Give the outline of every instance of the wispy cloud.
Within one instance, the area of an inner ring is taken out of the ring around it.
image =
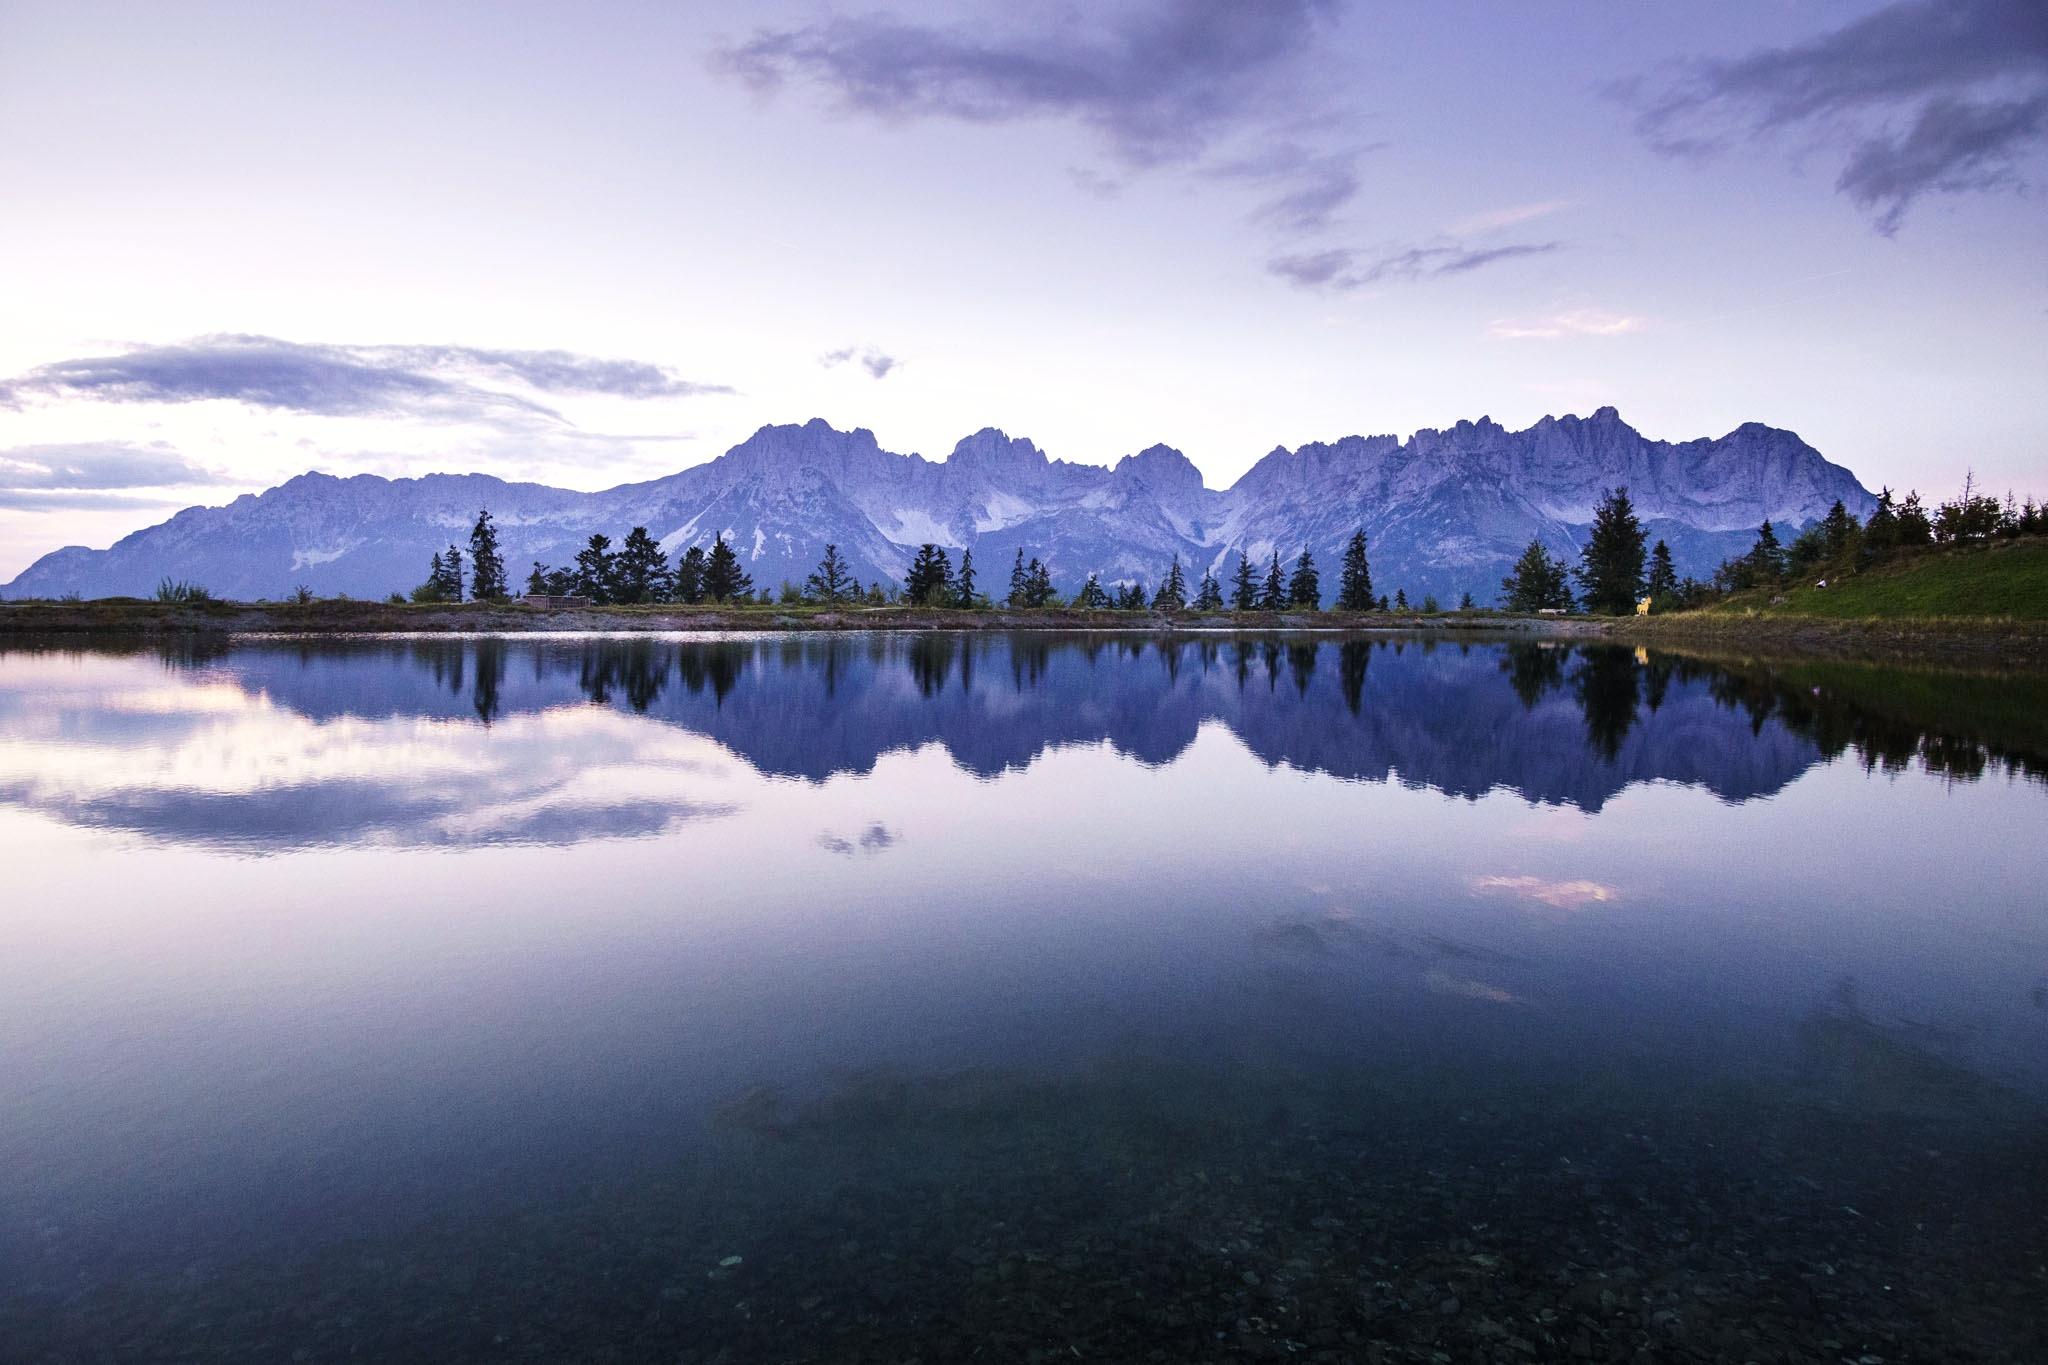
[[[1555,200],[1511,206],[1476,214],[1452,224],[1447,231],[1458,238],[1475,236],[1548,217],[1572,207],[1570,201]]]
[[[830,352],[820,357],[819,364],[831,368],[850,362],[858,362],[874,379],[881,380],[901,365],[901,361],[872,346],[859,347],[849,347]]]
[[[1114,164],[1128,174],[1175,167],[1255,184],[1268,194],[1254,216],[1287,231],[1322,226],[1360,190],[1355,164],[1365,147],[1343,130],[1327,85],[1312,72],[1317,42],[1343,9],[1342,0],[1138,0],[1101,19],[1087,11],[1044,11],[992,33],[877,14],[828,18],[796,27],[764,28],[713,53],[713,68],[768,94],[796,82],[824,91],[840,108],[890,121],[933,118],[983,124],[1062,119],[1088,130]],[[1090,171],[1085,182],[1099,188],[1116,182]],[[1318,132],[1314,146],[1300,145],[1311,128]]]
[[[1267,263],[1269,272],[1300,288],[1347,292],[1385,281],[1422,281],[1464,274],[1501,261],[1555,252],[1564,246],[1559,241],[1479,247],[1449,242],[1407,246],[1371,254],[1355,248],[1336,248],[1274,257]]]
[[[1554,340],[1580,336],[1607,337],[1623,335],[1643,330],[1647,321],[1640,316],[1614,313],[1596,309],[1567,309],[1542,318],[1494,320],[1485,331],[1491,338],[1513,340]]]
[[[215,472],[198,466],[167,445],[109,442],[31,445],[0,450],[0,489],[19,491],[69,491],[172,487],[218,484],[228,481]]]
[[[1923,196],[2023,187],[2022,161],[2048,143],[2048,11],[2039,0],[1900,0],[1805,43],[1756,51],[1740,58],[1689,61],[1667,80],[1628,82],[1613,92],[1637,106],[1639,130],[1654,148],[1669,155],[1698,156],[1720,151],[1737,141],[1790,133],[1842,149],[1846,157],[1834,187],[1871,216],[1880,233],[1894,234],[1911,206]]]
[[[552,351],[521,351],[452,346],[306,344],[260,335],[212,335],[174,344],[137,346],[113,355],[69,359],[46,364],[0,384],[0,405],[18,407],[31,400],[80,400],[119,403],[180,403],[227,399],[260,408],[324,416],[428,417],[443,420],[537,420],[561,424],[562,415],[530,395],[600,395],[644,400],[730,392],[725,386],[694,383],[656,365]]]

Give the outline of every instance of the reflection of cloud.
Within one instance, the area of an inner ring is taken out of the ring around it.
[[[408,717],[312,719],[274,707],[266,697],[217,682],[179,691],[145,686],[110,703],[91,693],[43,693],[36,708],[15,717],[11,741],[0,755],[0,801],[82,827],[119,831],[168,842],[254,853],[361,846],[476,847],[516,844],[567,845],[596,839],[648,837],[687,823],[733,814],[737,804],[703,792],[706,773],[688,749],[692,738],[647,734],[627,717],[582,707],[505,719],[491,729]]]
[[[878,821],[872,823],[856,837],[850,838],[827,831],[818,837],[819,846],[838,855],[851,856],[857,853],[879,853],[897,845],[902,836]]]
[[[1439,968],[1430,968],[1424,975],[1424,983],[1431,991],[1491,1003],[1515,1005],[1527,1004],[1521,998],[1502,988],[1483,982],[1453,975]]]
[[[1612,886],[1586,879],[1549,880],[1529,875],[1510,876],[1487,875],[1472,878],[1470,885],[1475,893],[1493,892],[1507,894],[1534,901],[1556,909],[1577,910],[1591,905],[1608,903],[1618,899],[1618,890]]]

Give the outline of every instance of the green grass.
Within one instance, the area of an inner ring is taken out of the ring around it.
[[[1922,620],[1971,619],[2048,620],[2048,540],[2033,537],[2007,543],[1929,552],[1847,576],[1829,577],[1826,589],[1816,588],[1810,578],[1777,593],[1756,591],[1733,598],[1715,610],[1722,612],[1752,610],[1775,616],[1795,616],[1842,620]]]

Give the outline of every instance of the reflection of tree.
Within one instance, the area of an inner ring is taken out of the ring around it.
[[[1570,656],[1570,650],[1531,643],[1513,643],[1505,646],[1501,667],[1508,676],[1511,687],[1525,709],[1533,709],[1546,693],[1563,687],[1565,662]]]
[[[1589,741],[1609,762],[1618,757],[1623,740],[1635,722],[1638,697],[1638,665],[1631,652],[1615,647],[1595,647],[1583,651],[1575,679],[1576,692],[1584,717]]]
[[[1317,662],[1318,646],[1314,643],[1289,643],[1287,653],[1290,674],[1295,684],[1298,695],[1305,696]]]
[[[1346,641],[1339,646],[1339,666],[1340,682],[1347,707],[1355,716],[1361,712],[1363,690],[1370,661],[1371,644],[1361,641]]]
[[[482,638],[477,641],[473,706],[483,725],[489,726],[501,708],[500,691],[506,672],[504,641],[494,638]]]
[[[671,664],[665,647],[647,639],[622,642],[605,642],[586,648],[581,656],[579,686],[594,704],[607,704],[614,689],[621,690],[627,703],[634,711],[644,713],[658,698],[667,685]]]
[[[949,676],[958,646],[958,638],[950,633],[925,633],[912,638],[907,651],[910,670],[922,696],[931,697],[942,691]]]
[[[1667,660],[1653,656],[1643,671],[1644,699],[1650,712],[1654,714],[1661,708],[1672,679],[1673,665]]]
[[[746,660],[746,646],[725,641],[700,644],[687,644],[680,647],[677,658],[677,673],[684,686],[693,694],[702,694],[708,686],[716,702],[721,703],[731,694],[743,672]]]

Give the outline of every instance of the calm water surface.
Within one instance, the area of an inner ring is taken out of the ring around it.
[[[0,1356],[10,1360],[908,1360],[1473,1359],[2042,1360],[2048,1338],[2048,728],[2041,685],[1839,666],[1731,669],[1619,650],[1341,636],[878,636],[251,640],[219,646],[0,649]]]

